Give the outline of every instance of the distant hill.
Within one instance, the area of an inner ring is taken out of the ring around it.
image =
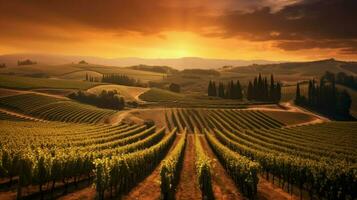
[[[142,65],[134,65],[136,66],[125,67],[127,68],[137,70],[153,72],[168,74],[169,74],[180,72],[176,69],[171,68],[173,67],[165,66],[158,66]]]
[[[16,65],[18,60],[23,60],[27,59],[36,60],[39,64],[58,65],[72,63],[77,63],[82,60],[84,60],[89,63],[104,65],[115,66],[129,66],[142,65],[165,66],[169,66],[179,70],[186,69],[198,68],[211,69],[219,68],[223,66],[243,66],[255,64],[260,64],[277,63],[276,61],[258,60],[238,60],[216,59],[210,59],[194,57],[177,58],[159,59],[135,58],[137,57],[123,58],[116,58],[110,59],[97,57],[83,56],[70,56],[58,55],[36,54],[10,54],[8,55],[0,55],[0,63],[4,63],[10,66]]]
[[[226,69],[222,69],[222,71],[239,73],[244,74],[256,73],[268,74],[272,73],[282,75],[296,75],[308,77],[311,76],[321,76],[325,71],[329,71],[334,73],[343,72],[347,74],[356,75],[357,69],[357,62],[352,62],[340,61],[333,59],[326,59],[328,60],[323,60],[307,62],[291,62],[272,64],[267,64],[259,65],[255,64],[242,67],[235,67]]]

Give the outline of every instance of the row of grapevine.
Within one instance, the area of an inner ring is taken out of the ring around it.
[[[181,169],[182,169],[183,161],[184,154],[186,145],[187,137],[186,131],[184,131],[179,141],[168,157],[162,162],[160,170],[160,174],[161,184],[160,183],[161,191],[161,199],[166,200],[171,200],[175,199],[175,189],[177,185]]]
[[[153,170],[166,154],[174,141],[176,136],[176,130],[173,130],[162,140],[157,144],[142,150],[132,153],[98,159],[94,161],[95,169],[94,168],[95,176],[95,183],[97,194],[97,199],[105,199],[105,192],[109,192],[110,196],[114,195],[119,195],[130,190],[136,184],[153,171]]]
[[[260,165],[256,162],[252,161],[246,157],[232,151],[217,140],[213,134],[206,130],[205,135],[208,142],[214,152],[217,156],[220,161],[234,181],[240,189],[243,195],[244,195],[251,199],[254,199],[257,193],[257,185],[259,180],[258,178],[258,174],[260,170]]]
[[[0,111],[0,120],[16,121],[31,121],[30,119],[26,118],[13,115],[9,114],[5,112]]]
[[[211,200],[215,199],[214,198],[212,187],[212,177],[211,173],[212,173],[211,161],[210,159],[205,153],[200,140],[200,136],[198,135],[196,130],[194,146],[195,148],[195,166],[198,180],[197,180],[202,193],[202,199]]]
[[[289,140],[285,138],[291,130],[290,128],[281,128],[259,129],[239,130],[236,125],[222,115],[219,117],[215,117],[211,114],[208,118],[215,128],[223,132],[230,132],[234,133],[232,137],[239,143],[246,145],[252,148],[261,150],[263,151],[268,150],[293,154],[302,157],[316,160],[325,159],[334,159],[345,160],[351,162],[355,162],[357,158],[354,149],[351,149],[330,144],[320,137],[318,142],[307,139],[295,140]],[[315,132],[319,132],[323,130],[315,130]],[[341,134],[336,135],[341,138]],[[347,133],[348,129],[343,131]],[[298,136],[298,133],[294,134]]]
[[[47,96],[35,94],[22,94],[18,95],[10,96],[0,98],[0,106],[3,107],[16,111],[27,114],[45,105],[57,102],[64,101],[63,99],[55,98]]]
[[[168,140],[167,137],[174,138],[174,132],[165,137],[165,128],[155,131],[155,127],[147,128],[143,126],[134,125],[130,126],[123,124],[117,126],[82,124],[74,124],[31,122],[18,122],[0,121],[1,126],[4,127],[4,131],[0,133],[0,178],[4,178],[10,182],[15,176],[19,177],[18,186],[18,196],[21,197],[21,189],[30,185],[38,185],[40,193],[42,194],[43,186],[52,183],[54,188],[56,182],[61,182],[66,185],[87,179],[91,179],[95,168],[95,164],[94,160],[103,160],[120,156],[121,157],[143,151]]]
[[[0,107],[12,110],[39,118],[52,121],[70,122],[81,123],[97,123],[103,121],[111,115],[116,112],[112,110],[102,109],[92,106],[83,104],[68,100],[36,94],[22,94],[18,95],[0,98]]]
[[[322,198],[344,199],[349,198],[357,198],[357,180],[355,176],[357,168],[352,165],[340,160],[332,159],[326,159],[316,160],[304,158],[296,155],[297,154],[280,152],[270,148],[260,149],[257,148],[253,145],[248,145],[240,141],[234,141],[232,135],[230,136],[228,131],[224,131],[214,130],[215,136],[223,145],[240,154],[248,157],[260,163],[267,175],[271,174],[283,181],[283,187],[287,182],[290,186],[296,185],[301,189],[299,190],[306,189],[311,195],[314,193]]]
[[[166,117],[167,124],[171,124],[172,120],[173,126],[178,127],[181,131],[186,127],[191,134],[193,132],[195,127],[201,132],[205,129],[219,128],[222,124],[224,126],[229,125],[236,130],[259,129],[265,129],[278,128],[284,126],[284,124],[270,117],[262,112],[253,110],[241,110],[219,109],[192,109],[179,108],[175,109],[171,109],[171,121]],[[219,125],[212,122],[212,117],[220,123]]]

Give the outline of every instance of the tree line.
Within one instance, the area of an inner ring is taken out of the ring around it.
[[[103,90],[99,95],[86,92],[80,90],[80,91],[69,94],[69,98],[76,100],[83,103],[94,105],[101,108],[106,108],[111,109],[120,110],[124,109],[125,105],[125,101],[124,99],[116,90],[112,91],[109,91]]]
[[[23,65],[30,65],[37,64],[37,62],[33,61],[29,60],[31,59],[27,59],[22,61],[20,60],[18,60],[17,64],[18,66]]]
[[[279,102],[281,98],[281,83],[279,82],[275,82],[274,77],[272,74],[270,77],[270,85],[267,77],[262,77],[260,73],[257,78],[256,76],[253,81],[249,81],[247,92],[247,99],[250,100],[260,101],[275,102]]]
[[[208,85],[208,96],[225,98],[228,99],[242,99],[243,97],[243,93],[241,85],[238,79],[235,84],[235,82],[232,80],[226,84],[219,82],[217,86],[215,81],[210,81]]]
[[[352,75],[347,75],[346,73],[342,72],[340,72],[336,74],[332,73],[333,72],[326,71],[325,76],[324,74],[323,78],[329,81],[335,80],[336,84],[340,84],[355,90],[357,90],[357,77],[356,77]]]
[[[139,86],[139,87],[143,86],[139,79],[132,78],[126,75],[116,74],[103,74],[101,83],[102,82],[109,83],[120,84],[118,85],[135,86]]]
[[[217,85],[215,81],[210,81],[208,85],[208,96],[225,98],[228,99],[242,99],[245,93],[247,100],[252,100],[270,102],[279,102],[281,98],[281,83],[275,82],[273,74],[270,78],[270,83],[269,85],[267,77],[262,77],[260,73],[257,78],[256,76],[253,81],[249,81],[248,87],[246,92],[244,92],[243,88],[238,80],[235,82],[232,80],[225,84],[220,81]]]
[[[336,82],[334,78],[328,79],[324,76],[320,80],[319,85],[314,79],[309,81],[308,86],[308,91],[307,96],[302,95],[300,89],[300,83],[297,84],[296,91],[295,104],[311,108],[320,112],[328,115],[336,119],[350,119],[350,109],[352,101],[349,93],[345,90],[341,91],[336,88]]]
[[[86,72],[86,76],[85,80],[91,82],[100,82],[100,78],[96,76],[87,75],[89,74],[87,73]]]

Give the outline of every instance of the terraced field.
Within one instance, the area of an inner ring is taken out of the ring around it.
[[[42,119],[53,121],[71,122],[86,123],[96,123],[100,122],[104,120],[111,115],[115,113],[115,111],[111,110],[97,108],[93,106],[82,104],[72,101],[48,96],[36,94],[24,94],[11,96],[0,98],[0,107],[11,110],[17,112],[22,113]]]

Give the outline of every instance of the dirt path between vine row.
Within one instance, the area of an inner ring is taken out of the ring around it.
[[[160,198],[161,191],[160,184],[160,171],[161,163],[159,163],[159,164],[152,173],[135,187],[126,195],[125,195],[120,199],[125,200],[159,200]],[[168,153],[165,157],[164,159],[168,157],[182,136],[177,134],[177,138],[175,140]]]
[[[291,195],[279,187],[268,181],[262,177],[259,177],[258,190],[258,199],[261,200],[273,200],[271,199],[278,200],[299,200],[300,198],[294,195]]]
[[[222,165],[221,165],[216,156],[210,147],[206,139],[201,135],[201,142],[207,154],[210,158],[214,160],[214,164],[213,177],[212,176],[214,194],[216,199],[227,199],[231,200],[240,199],[245,199],[241,194],[235,184],[231,178],[227,173]],[[259,177],[258,190],[258,200],[295,200],[299,199],[295,196],[292,196],[288,193],[264,179],[263,177]]]
[[[221,163],[220,163],[204,137],[203,134],[200,138],[201,143],[207,155],[211,158],[213,162],[212,165],[213,169],[212,174],[212,186],[215,198],[215,199],[224,200],[237,200],[244,199],[232,180],[227,173]]]
[[[192,134],[188,134],[186,147],[184,157],[184,161],[182,170],[180,176],[179,182],[176,191],[176,199],[181,200],[192,200],[201,199],[201,192],[197,183],[197,177],[195,167],[195,158],[194,139],[194,135]]]

